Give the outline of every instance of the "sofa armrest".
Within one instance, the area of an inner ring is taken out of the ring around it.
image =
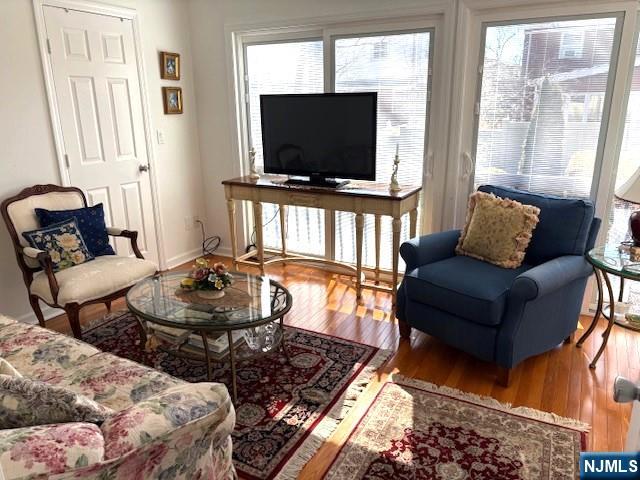
[[[235,423],[235,413],[227,389],[223,384],[202,382],[175,386],[117,413],[105,421],[101,427],[105,441],[105,456],[107,460],[117,458],[133,450],[138,449],[158,440],[164,442],[180,434],[182,429],[194,429],[209,437],[208,443],[215,447],[222,443],[232,433]]]
[[[510,296],[514,296],[526,301],[529,301],[544,296],[561,288],[577,279],[590,276],[593,272],[592,266],[587,262],[583,256],[575,255],[568,255],[559,257],[539,265],[523,273],[516,277],[510,291]]]
[[[137,244],[138,232],[119,228],[115,227],[107,227],[107,234],[111,236],[128,238],[130,241],[132,250],[137,258],[144,259],[144,257],[139,249]]]
[[[22,250],[22,254],[27,257],[38,261],[44,273],[47,277],[50,289],[54,303],[57,303],[57,299],[59,291],[59,286],[53,268],[53,264],[49,253],[43,250],[31,247],[24,247]]]
[[[90,467],[103,461],[104,447],[104,442],[102,434],[98,426],[88,423],[64,423],[0,430],[0,466],[5,480],[32,478],[48,478],[78,467]]]
[[[405,262],[407,267],[407,271],[414,269],[420,266],[449,258],[455,255],[455,248],[458,242],[460,235],[460,230],[450,230],[413,238],[403,243],[400,248],[400,254]]]

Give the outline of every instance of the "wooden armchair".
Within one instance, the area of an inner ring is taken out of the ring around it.
[[[104,303],[109,310],[112,300],[124,296],[133,285],[142,279],[156,272],[156,265],[144,259],[137,245],[137,232],[115,228],[107,228],[108,235],[128,238],[131,242],[131,249],[136,258],[113,255],[100,256],[91,261],[62,270],[54,273],[51,259],[48,252],[30,247],[21,233],[39,228],[39,224],[35,213],[35,208],[44,208],[50,210],[62,210],[82,208],[88,206],[83,191],[74,187],[62,187],[54,185],[37,185],[23,190],[15,196],[5,199],[0,205],[0,209],[14,245],[17,262],[22,272],[31,306],[41,326],[45,326],[44,317],[39,304],[39,300],[52,307],[64,309],[68,317],[75,338],[81,338],[82,333],[79,320],[80,308],[90,304]]]

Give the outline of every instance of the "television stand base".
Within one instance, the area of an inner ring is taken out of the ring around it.
[[[313,178],[308,179],[300,178],[291,178],[283,182],[288,185],[295,185],[313,187],[322,187],[329,188],[338,189],[348,184],[350,180],[343,180],[339,181],[334,179],[326,178]]]

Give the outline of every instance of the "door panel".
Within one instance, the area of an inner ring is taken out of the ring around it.
[[[89,204],[104,203],[107,224],[139,231],[138,243],[146,257],[157,262],[156,240],[150,181],[148,173],[139,170],[139,166],[148,164],[140,88],[131,20],[46,6],[44,12],[46,29],[51,49],[51,63],[65,151],[68,157],[68,173],[71,184],[86,190]],[[127,240],[117,239],[115,246],[117,253],[123,255],[133,255]]]

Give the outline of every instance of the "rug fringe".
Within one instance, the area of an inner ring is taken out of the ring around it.
[[[400,385],[412,386],[436,393],[440,393],[463,400],[472,401],[475,403],[511,414],[515,414],[520,416],[584,432],[590,431],[590,425],[581,421],[574,419],[560,416],[550,412],[545,412],[535,409],[523,406],[519,407],[514,407],[509,403],[503,403],[491,397],[478,395],[473,393],[469,393],[453,388],[445,386],[440,386],[424,381],[406,377],[399,374],[392,374],[391,381]]]
[[[373,376],[378,368],[384,364],[394,352],[390,350],[379,350],[367,365],[354,380],[349,387],[338,399],[333,407],[313,430],[311,434],[295,452],[295,457],[291,458],[282,468],[275,478],[277,480],[296,480],[300,472],[346,416],[356,403],[358,397],[371,382]]]

